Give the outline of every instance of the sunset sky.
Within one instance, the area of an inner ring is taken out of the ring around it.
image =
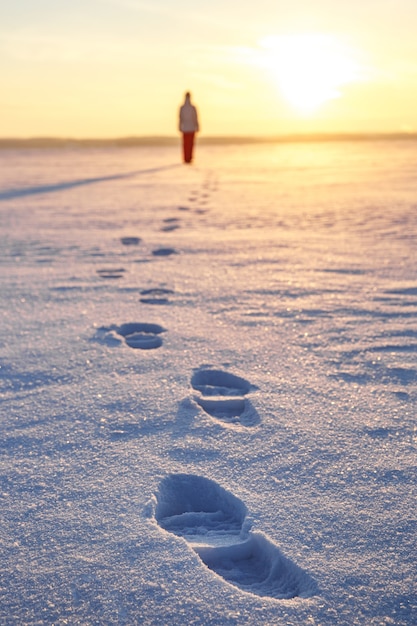
[[[330,0],[105,0],[14,0],[1,3],[0,12],[0,137],[64,136],[69,137],[115,137],[135,135],[175,135],[177,131],[177,112],[186,90],[190,90],[199,109],[202,131],[205,135],[274,135],[300,132],[417,131],[417,0],[352,0],[345,2]]]

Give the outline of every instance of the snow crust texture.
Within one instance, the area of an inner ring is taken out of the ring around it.
[[[194,165],[184,167],[177,147],[64,149],[0,150],[0,625],[8,626],[414,626],[417,622],[415,562],[417,478],[417,256],[417,153],[415,141],[378,141],[198,146]]]

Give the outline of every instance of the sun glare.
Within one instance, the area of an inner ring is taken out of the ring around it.
[[[260,43],[264,59],[264,64],[273,77],[286,100],[300,113],[307,115],[314,113],[322,105],[328,101],[338,98],[342,95],[341,87],[356,80],[358,75],[358,68],[351,51],[333,36],[321,34],[295,34],[291,35],[265,37]]]

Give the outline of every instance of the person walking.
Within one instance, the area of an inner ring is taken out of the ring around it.
[[[183,159],[185,163],[191,163],[193,155],[193,150],[195,133],[199,131],[199,126],[197,110],[195,106],[191,102],[191,95],[189,91],[185,95],[185,99],[184,104],[180,107],[179,116],[179,129],[182,133],[183,141]]]

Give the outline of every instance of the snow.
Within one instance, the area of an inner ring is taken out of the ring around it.
[[[194,165],[181,165],[177,147],[0,150],[1,302],[1,527],[0,624],[261,625],[416,624],[415,551],[417,337],[416,220],[416,154],[414,141],[198,146]]]

